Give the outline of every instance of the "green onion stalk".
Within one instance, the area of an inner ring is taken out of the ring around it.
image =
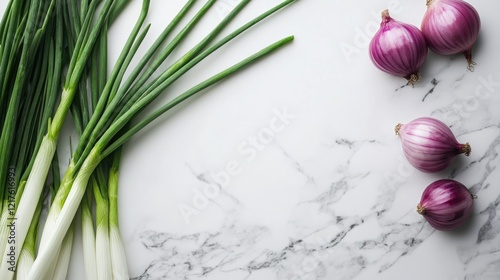
[[[91,280],[92,279],[97,279],[97,272],[96,249],[96,244],[94,226],[92,211],[92,195],[93,190],[92,188],[88,188],[85,196],[82,200],[81,208],[82,230],[82,246],[83,250],[85,279]]]
[[[29,273],[36,257],[37,246],[38,242],[39,223],[41,211],[43,206],[43,202],[48,200],[48,197],[55,194],[60,184],[60,175],[58,158],[56,155],[53,159],[51,166],[51,174],[52,182],[50,183],[50,187],[44,190],[44,194],[38,204],[26,238],[21,251],[16,269],[16,280],[22,280],[27,279]],[[70,229],[67,235],[73,231]],[[62,280],[66,278],[58,278]],[[50,279],[57,279],[53,277]]]
[[[1,67],[0,90],[1,108],[0,125],[2,132],[0,139],[0,178],[6,178],[7,185],[0,184],[1,206],[2,212],[0,218],[0,252],[8,251],[14,256],[14,260],[8,265],[14,270],[18,262],[27,257],[34,257],[40,201],[33,202],[35,209],[33,219],[28,222],[28,240],[26,245],[21,247],[29,254],[12,254],[10,248],[14,244],[18,250],[20,245],[12,243],[17,240],[18,224],[14,217],[25,186],[28,175],[33,166],[36,152],[40,147],[43,135],[47,132],[47,124],[56,102],[55,92],[59,86],[59,78],[61,74],[61,61],[59,57],[62,47],[62,39],[55,22],[55,1],[32,1],[31,5],[24,5],[22,1],[12,0],[9,4],[0,25],[0,46],[12,46],[8,49],[0,48]],[[4,254],[2,262],[11,261]],[[23,262],[29,266],[30,261]],[[8,165],[7,173],[3,172]],[[53,72],[54,76],[46,74]],[[16,30],[13,36],[12,31]]]
[[[77,157],[73,156],[68,168],[62,181],[61,190],[56,195],[54,199],[55,202],[52,205],[42,234],[40,246],[40,250],[43,250],[45,244],[46,244],[45,240],[51,235],[51,230],[62,208],[66,198],[65,195],[72,184],[76,168],[74,162]],[[88,118],[88,113],[84,113],[82,114],[73,114],[77,130],[80,130],[79,134],[83,133],[82,131],[87,122],[86,118]],[[75,102],[79,102],[82,107],[80,109],[84,109],[89,105],[85,105],[87,98],[80,94],[80,99],[76,98]],[[101,53],[107,53],[105,40],[101,40],[100,42]],[[93,89],[92,92],[92,100],[97,99],[97,90]],[[111,81],[114,81],[113,77],[116,77],[118,73],[115,70],[111,75]],[[102,58],[99,64],[102,68],[100,69],[106,69],[106,66],[102,66],[103,61],[107,58]],[[146,14],[142,12],[140,22],[142,23],[145,18]],[[117,65],[121,64],[124,59],[124,55],[122,55]],[[102,29],[107,30],[106,24],[104,24]],[[90,71],[92,76],[96,71]],[[101,39],[104,35],[106,31],[101,34]],[[85,89],[81,90],[80,86],[80,92],[85,91]],[[106,92],[106,89],[102,90]],[[72,21],[76,22],[77,20]]]
[[[100,248],[97,247],[92,210],[94,191],[101,197],[101,188],[106,188],[104,181],[105,174],[107,169],[105,164],[101,164],[94,173],[88,185],[86,195],[83,199],[80,207],[82,235],[83,255],[86,279],[104,279],[98,277],[98,268],[110,266],[110,261],[106,261],[98,260],[99,255],[97,253],[98,249],[103,249],[99,243]],[[95,111],[95,107],[98,99],[104,88],[107,78],[107,37],[103,32],[98,44],[100,46],[95,49],[91,59],[91,64],[100,65],[99,69],[92,69],[89,64],[90,88],[90,102],[86,94],[81,94],[80,102],[73,103],[74,110],[72,114],[79,117],[75,117],[75,125],[78,135],[81,136],[91,117],[91,111]],[[107,209],[96,199],[97,208],[96,213],[96,220],[103,219],[103,215],[107,215]],[[109,250],[104,250],[104,254],[100,259],[109,260]],[[55,213],[60,213],[60,207],[56,209]],[[87,110],[90,106],[93,110]],[[100,210],[104,207],[104,211]]]
[[[27,279],[30,270],[34,262],[36,254],[37,237],[38,229],[38,223],[42,207],[42,203],[41,199],[37,205],[34,217],[34,222],[30,225],[27,236],[24,243],[21,251],[16,269],[16,280],[22,280]]]
[[[46,201],[50,194],[55,194],[60,184],[60,175],[58,157],[54,156],[51,168],[52,183],[51,183],[49,188],[45,190],[46,195],[42,196],[38,204],[26,238],[21,251],[16,269],[16,280],[22,280],[27,279],[29,273],[36,257],[36,253],[38,238],[40,216],[44,201]],[[59,278],[51,277],[51,279],[65,279],[65,273],[63,278]],[[67,235],[72,235],[72,230],[70,229]],[[67,273],[67,269],[62,271]],[[68,261],[69,263],[69,256]]]
[[[115,151],[111,165],[104,161],[96,168],[87,187],[86,195],[83,199],[80,207],[82,224],[83,253],[86,279],[129,279],[128,269],[117,221],[117,214],[118,208],[117,204],[118,174],[120,151]],[[81,93],[79,102],[74,102],[72,114],[75,118],[75,125],[77,133],[81,136],[92,115],[90,111],[95,112],[98,101],[103,92],[107,82],[107,36],[101,36],[99,47],[95,49],[91,59],[94,65],[100,65],[98,71],[89,66],[90,78],[90,104],[86,104],[89,97]],[[92,214],[92,198],[94,198],[95,206],[96,231],[94,225]],[[143,32],[137,41],[141,42],[147,32]],[[116,79],[113,87],[117,88],[120,79]],[[93,110],[87,110],[89,106]],[[61,212],[58,208],[56,213]]]
[[[119,161],[121,152],[115,151],[112,156],[113,160],[109,169],[105,163],[99,165],[90,180],[90,184],[87,193],[81,204],[83,250],[86,279],[125,279],[129,279],[128,268],[118,222],[118,177]],[[96,111],[97,102],[105,87],[106,76],[96,71],[91,71],[91,88],[92,112]],[[188,1],[172,22],[163,32],[155,43],[153,49],[157,50],[163,41],[185,16],[196,1]],[[87,125],[88,121],[81,112],[86,106],[72,106],[81,108],[72,112],[73,116],[77,116],[75,123],[80,135],[83,129],[78,129],[78,123]],[[92,193],[94,193],[96,208],[96,236],[94,232],[91,207],[92,203]],[[96,56],[92,58],[95,65],[107,59]],[[147,32],[142,32],[136,41],[140,43]],[[146,61],[152,56],[152,51],[141,60]],[[169,53],[164,51],[161,60],[165,59]],[[108,179],[107,184],[102,178],[107,175]],[[115,82],[113,88],[117,89],[119,84]],[[101,65],[100,69],[106,69],[106,65]],[[105,46],[100,51],[105,54]],[[128,55],[126,64],[132,56]],[[161,64],[156,62],[157,65],[152,67],[157,67]],[[124,76],[122,71],[118,76]],[[100,42],[105,42],[104,37]],[[87,99],[82,99],[81,104]],[[96,173],[101,175],[96,177]],[[190,28],[194,25],[190,24]]]
[[[46,195],[41,198],[37,206],[35,214],[31,224],[26,238],[21,251],[16,269],[16,280],[22,280],[27,279],[29,273],[36,257],[36,253],[38,238],[39,226],[39,222],[41,211],[43,206],[43,202],[47,200],[50,195],[50,193],[55,194],[60,184],[60,179],[59,164],[57,156],[52,159],[53,161],[51,167],[52,182],[49,188],[45,190]]]
[[[2,182],[7,182],[8,174],[7,169],[15,171],[15,184],[19,187],[21,175],[30,170],[33,161],[32,157],[41,142],[39,132],[47,129],[47,121],[52,111],[54,99],[50,95],[50,91],[45,91],[44,86],[48,83],[58,82],[57,78],[48,77],[47,72],[53,70],[54,62],[54,27],[54,1],[32,1],[31,5],[23,5],[22,1],[11,1],[2,22],[2,46],[12,49],[2,49],[0,66],[1,80],[0,94],[2,100],[1,105],[3,109],[0,114],[2,119],[0,141],[0,188],[1,204],[6,203],[6,185]]]
[[[96,205],[96,250],[97,272],[97,279],[112,279],[110,242],[109,233],[109,200],[108,196],[107,183],[102,176],[96,176],[102,180],[92,180],[91,184],[93,188]]]
[[[113,279],[129,279],[127,260],[119,225],[118,204],[118,193],[119,171],[121,152],[120,148],[113,152],[113,159],[111,167],[109,171],[108,187],[109,207],[109,235],[110,241],[111,261],[112,273]]]
[[[109,228],[109,202],[107,191],[108,183],[106,179],[111,172],[107,164],[102,163],[97,168],[90,179],[87,196],[82,201],[80,208],[82,227],[82,239],[84,262],[86,279],[111,279],[112,270]],[[86,72],[86,77],[81,80],[74,100],[70,109],[77,135],[81,136],[92,114],[96,110],[97,102],[104,89],[107,79],[107,26],[105,25],[103,30],[90,57]],[[63,243],[59,253],[55,270],[50,279],[64,279],[71,246],[71,242]],[[73,39],[80,32],[79,19],[79,12],[66,6],[66,12],[67,22],[74,23],[67,30],[69,40],[68,44],[71,51],[74,49],[75,43]],[[60,205],[56,202],[51,209],[50,221],[48,229],[60,211]],[[97,237],[94,231],[94,225],[92,213],[92,193],[95,197],[96,211]],[[122,1],[115,6],[115,11],[122,9],[128,1]],[[126,262],[120,264],[122,270],[128,271]],[[109,25],[115,19],[110,16]],[[128,277],[116,278],[112,279],[128,279]],[[67,234],[65,240],[71,241]],[[56,196],[55,201],[60,201]],[[99,65],[98,69],[94,65]]]
[[[63,280],[67,279],[67,275],[70,261],[72,247],[74,236],[74,221],[72,225],[68,230],[62,242],[60,251],[58,252],[58,256],[56,264],[52,272],[52,276],[47,279],[54,280]]]
[[[92,1],[89,6],[82,29],[77,41],[77,47],[72,56],[58,107],[53,118],[44,125],[46,131],[45,136],[40,137],[40,141],[30,165],[30,171],[25,184],[25,192],[22,196],[16,208],[15,217],[17,223],[16,228],[16,243],[14,255],[18,257],[36,210],[37,203],[40,198],[53,156],[54,156],[60,131],[63,124],[74,95],[75,87],[82,73],[83,66],[104,23],[111,9],[113,1],[105,0],[96,20],[93,15],[97,12],[98,1]],[[6,262],[10,247],[4,250],[3,259],[0,269],[0,279],[11,279],[14,274],[15,266],[11,266]],[[26,50],[34,47],[43,34],[31,32],[24,32]],[[37,18],[36,8],[46,1],[30,1],[30,12],[26,24],[26,29],[37,21],[29,18]],[[8,134],[10,122],[7,122],[2,133],[2,153],[7,150],[9,141],[3,141],[3,137]],[[57,79],[62,76],[60,72],[54,72],[55,77],[52,82],[52,86],[58,88],[60,84]],[[50,6],[52,11],[57,10],[55,18],[60,19],[60,10],[53,7],[52,3],[60,4],[60,1],[52,0]],[[65,58],[58,52],[56,56],[57,66]],[[29,57],[34,60],[30,54],[21,55],[21,61],[26,61]],[[22,1],[13,0],[12,10]],[[56,31],[62,25],[60,21],[56,25]],[[23,63],[18,65],[21,73]],[[13,90],[12,96],[17,92]],[[51,13],[45,15],[51,17]],[[49,117],[53,112],[50,110]]]

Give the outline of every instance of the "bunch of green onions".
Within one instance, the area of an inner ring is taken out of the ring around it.
[[[294,1],[285,1],[236,29],[223,38],[218,38],[223,29],[239,14],[250,1],[243,0],[205,37],[172,64],[166,65],[165,60],[183,41],[216,1],[209,0],[188,19],[196,1],[189,0],[150,46],[143,46],[142,42],[147,35],[150,25],[145,24],[150,0],[143,0],[141,12],[116,62],[108,75],[107,54],[107,32],[129,0],[86,0],[74,1],[10,0],[0,22],[0,182],[0,249],[2,261],[0,265],[0,279],[65,279],[73,242],[75,214],[81,214],[85,274],[87,279],[128,279],[127,263],[119,229],[117,204],[119,169],[122,145],[151,122],[184,101],[252,63],[291,42],[294,36],[282,39],[176,96],[158,109],[144,116],[140,113],[159,96],[168,92],[169,87],[184,74],[222,46],[251,27]],[[79,137],[65,171],[61,172],[56,150],[60,148],[59,135],[69,113],[72,117],[74,129]],[[48,200],[50,209],[43,227],[39,224],[41,210]],[[135,57],[140,48],[148,49],[142,57]],[[179,26],[182,21],[188,21],[184,26]]]

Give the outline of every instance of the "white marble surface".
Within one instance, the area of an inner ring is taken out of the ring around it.
[[[121,179],[121,224],[132,276],[136,279],[256,279],[419,279],[442,280],[473,279],[500,279],[500,187],[499,154],[500,146],[500,75],[498,55],[500,40],[498,34],[500,2],[470,0],[483,18],[480,39],[472,53],[477,64],[474,72],[468,72],[463,56],[443,57],[431,53],[421,71],[423,78],[414,88],[406,87],[403,79],[390,76],[374,68],[367,54],[367,42],[378,26],[379,11],[389,7],[394,18],[419,26],[426,8],[424,1],[361,1],[301,0],[262,23],[198,67],[174,89],[181,89],[275,40],[291,34],[296,36],[293,44],[227,81],[210,89],[207,93],[159,122],[126,146]],[[461,157],[448,169],[438,174],[425,174],[411,168],[403,157],[399,140],[394,134],[393,125],[422,116],[433,116],[446,122],[461,141],[471,143],[473,151],[469,158]],[[422,191],[429,183],[441,178],[453,178],[465,184],[478,196],[471,221],[459,231],[449,233],[434,231],[415,210]],[[206,17],[194,37],[206,31],[221,18],[236,1],[221,0]],[[251,2],[235,23],[243,22],[279,2],[279,0]],[[155,24],[163,16],[158,10],[181,7],[179,1],[153,1],[152,20]]]
[[[426,8],[424,0],[375,1],[301,0],[257,26],[201,64],[171,89],[173,95],[222,68],[287,35],[295,35],[294,43],[210,90],[157,122],[126,145],[120,177],[120,221],[132,279],[205,279],[209,280],[320,279],[420,279],[439,280],[500,279],[500,175],[498,154],[500,150],[500,74],[498,52],[500,45],[498,34],[500,2],[491,0],[470,0],[482,18],[480,38],[472,53],[477,64],[474,72],[467,71],[463,56],[441,57],[430,52],[421,73],[423,78],[414,88],[406,87],[404,79],[390,76],[376,69],[367,55],[368,40],[379,26],[379,11],[389,7],[393,18],[419,26]],[[447,123],[460,141],[472,143],[471,157],[461,156],[447,169],[437,174],[424,174],[412,168],[403,157],[399,140],[394,133],[394,124],[424,116],[433,116]],[[415,210],[423,188],[440,178],[452,178],[465,184],[477,196],[471,221],[455,233],[434,231]],[[182,48],[187,48],[205,33],[238,1],[220,0]],[[151,20],[153,34],[180,8],[184,1],[152,1]],[[141,1],[133,0],[119,24],[111,29],[111,46],[118,50],[137,13]],[[279,2],[275,0],[253,0],[232,25],[231,29]],[[69,279],[83,279],[79,241],[75,242]]]

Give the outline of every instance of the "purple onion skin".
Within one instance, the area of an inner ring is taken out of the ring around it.
[[[397,21],[390,17],[388,11],[386,10],[382,12],[382,21],[379,29],[371,40],[369,48],[369,54],[372,61],[377,68],[387,73],[397,76],[406,78],[409,84],[414,85],[420,78],[419,70],[426,58],[428,50],[424,37],[420,30],[415,26]]]
[[[475,196],[471,194],[467,188],[462,184],[456,181],[449,179],[443,179],[431,183],[423,192],[420,202],[417,207],[417,212],[423,215],[432,227],[438,230],[445,231],[453,230],[465,224],[469,219],[472,213],[474,200]]]
[[[427,3],[428,8],[422,20],[421,29],[429,48],[434,52],[441,55],[450,55],[463,53],[467,60],[469,69],[472,70],[473,61],[471,53],[472,47],[478,37],[481,24],[479,15],[475,8],[468,3],[461,0],[428,0]]]
[[[414,120],[406,124],[397,124],[395,131],[401,137],[402,146],[405,156],[412,166],[423,172],[431,173],[440,171],[449,166],[454,158],[459,154],[463,153],[467,156],[469,156],[471,149],[469,144],[460,144],[456,139],[449,127],[442,122],[436,119],[428,117],[422,117]]]

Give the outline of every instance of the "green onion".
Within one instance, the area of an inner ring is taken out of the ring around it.
[[[142,117],[141,113],[183,75],[211,54],[256,24],[295,1],[289,0],[281,3],[233,31],[221,39],[216,39],[229,24],[252,1],[243,0],[210,32],[193,47],[170,65],[164,65],[166,60],[183,42],[217,0],[208,0],[172,38],[167,40],[197,1],[189,0],[155,40],[142,57],[136,55],[148,33],[150,25],[145,24],[149,9],[150,0],[143,0],[140,14],[114,66],[107,76],[107,34],[109,25],[113,23],[129,1],[121,0],[43,1],[10,0],[0,25],[0,130],[0,183],[8,178],[9,166],[13,166],[17,191],[15,213],[9,212],[9,189],[2,184],[0,190],[0,226],[5,225],[9,218],[16,217],[16,242],[24,246],[16,246],[14,254],[22,256],[16,277],[28,279],[62,279],[66,277],[74,232],[74,218],[79,208],[81,215],[84,260],[86,279],[129,279],[128,268],[119,226],[118,207],[118,184],[121,147],[138,132],[159,117],[188,99],[204,92],[209,87],[236,73],[293,41],[293,36],[283,38],[190,88],[151,113]],[[79,138],[64,175],[60,182],[56,152],[62,127],[66,120],[69,111]],[[41,201],[48,175],[53,170],[52,202],[41,236],[37,235]],[[0,228],[0,252],[5,252],[0,267],[0,279],[11,279],[14,275],[6,261],[10,248],[4,247],[8,231]],[[65,79],[61,84],[62,68],[66,67]],[[95,232],[92,210],[95,202]],[[41,66],[35,65],[34,60],[42,61]],[[34,250],[39,238],[38,254]],[[13,146],[14,138],[21,140]],[[21,100],[21,96],[29,96],[29,99]]]
[[[59,86],[61,70],[61,61],[57,54],[61,54],[62,44],[62,35],[56,23],[56,1],[31,1],[30,5],[23,5],[22,1],[11,0],[0,25],[2,50],[0,56],[1,62],[0,71],[6,75],[0,78],[1,84],[0,95],[2,112],[0,117],[2,130],[0,141],[0,178],[8,178],[11,185],[0,184],[2,211],[0,224],[7,229],[8,219],[13,219],[26,184],[27,177],[35,164],[35,156],[41,144],[43,135],[46,133],[48,120],[52,114],[56,98],[54,93]],[[1,252],[5,252],[1,265],[2,275],[9,272],[8,267],[15,268],[19,261],[18,276],[26,275],[30,266],[30,258],[34,256],[37,234],[40,196],[32,202],[33,213],[27,223],[23,224],[27,239],[25,243],[17,241],[14,252],[17,259],[12,264],[7,264],[7,252],[11,251],[12,243],[6,247],[7,240],[2,226],[0,236]],[[17,239],[20,225],[16,219],[15,234]],[[47,74],[53,72],[55,78]],[[5,166],[8,166],[8,172],[5,172]],[[8,45],[12,49],[5,49]],[[41,189],[45,185],[42,181]]]
[[[64,238],[62,242],[61,248],[58,254],[58,258],[55,266],[55,270],[52,275],[49,279],[56,280],[63,280],[67,279],[67,276],[70,259],[72,246],[73,242],[74,232],[74,226],[72,225],[69,229]]]
[[[82,229],[82,242],[84,262],[85,274],[85,279],[97,279],[97,273],[96,250],[96,244],[94,227],[93,218],[91,210],[92,196],[92,188],[88,188],[87,193],[83,199],[81,207]]]
[[[110,254],[109,233],[109,203],[107,195],[107,184],[102,176],[98,176],[100,180],[96,180],[95,177],[91,181],[91,186],[93,187],[94,195],[96,202],[96,251],[97,273],[97,279],[112,279],[111,258]]]
[[[42,202],[40,201],[37,206],[34,218],[35,222],[31,223],[28,233],[19,257],[17,269],[16,279],[18,280],[27,279],[29,272],[30,271],[35,259],[37,235],[38,229],[38,222],[42,207]]]
[[[85,65],[96,40],[105,22],[113,4],[113,0],[105,0],[94,25],[90,25],[92,24],[97,7],[98,1],[92,1],[90,6],[80,33],[76,42],[75,50],[70,63],[59,105],[55,113],[53,120],[49,122],[48,133],[43,137],[38,151],[33,162],[32,168],[26,183],[26,191],[27,195],[23,195],[17,207],[16,216],[17,221],[16,236],[16,240],[19,244],[23,244],[38,201],[40,197],[57,144],[59,134],[74,96],[75,90],[77,86]],[[12,271],[8,270],[8,263],[2,262],[0,269],[0,279],[11,279],[13,275]],[[33,11],[40,1],[32,1],[32,6],[30,6],[30,16],[35,17],[37,11]],[[27,36],[35,32],[30,30],[25,36],[25,44],[33,44],[29,41],[32,36]],[[2,141],[0,148],[1,151],[8,150],[5,145],[8,145],[9,141]],[[2,132],[2,136],[9,134],[9,125],[4,125],[4,132]],[[15,254],[19,256],[20,246],[15,247]],[[26,20],[30,24],[36,20]],[[6,258],[8,247],[3,257]],[[23,67],[21,63],[19,67]]]
[[[109,233],[111,257],[113,279],[129,279],[128,267],[123,242],[121,236],[119,225],[118,210],[118,186],[119,170],[121,154],[121,149],[114,150],[112,164],[109,171],[108,187],[109,207]]]

